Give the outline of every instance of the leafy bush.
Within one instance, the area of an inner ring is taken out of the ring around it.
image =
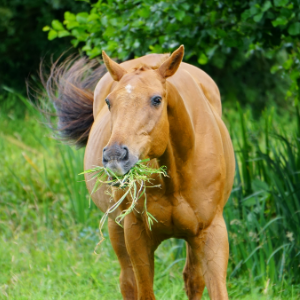
[[[117,1],[98,1],[90,4],[91,8],[90,12],[81,12],[77,14],[65,11],[63,24],[58,20],[52,20],[52,26],[44,26],[50,40],[60,37],[71,36],[73,46],[81,48],[91,58],[100,55],[102,50],[116,58],[123,60],[151,52],[161,53],[170,51],[184,43],[186,51],[185,60],[193,64],[204,65],[209,64],[205,68],[215,78],[220,86],[225,90],[227,97],[236,98],[240,94],[251,100],[247,93],[258,89],[250,102],[254,103],[258,97],[274,99],[274,95],[270,95],[265,91],[270,88],[270,84],[266,86],[250,81],[246,81],[252,86],[244,93],[240,93],[243,89],[243,77],[249,75],[264,79],[263,73],[271,69],[273,74],[280,71],[290,80],[287,96],[293,96],[298,90],[299,66],[298,61],[299,57],[298,48],[300,32],[300,3],[296,1],[281,0],[267,1],[258,0],[233,2],[228,0],[218,1],[213,0],[197,3],[191,0],[184,0],[170,1],[166,0],[128,1],[119,0]],[[271,79],[273,92],[277,92],[278,102],[283,98],[282,91],[276,88],[281,77],[273,75]],[[226,74],[239,73],[235,78],[240,85],[235,86],[234,80],[228,89],[228,82],[222,83]]]

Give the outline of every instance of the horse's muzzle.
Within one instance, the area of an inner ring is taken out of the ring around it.
[[[129,148],[124,145],[113,144],[112,146],[108,146],[103,149],[103,158],[102,162],[104,167],[108,168],[113,171],[116,175],[121,176],[125,174],[135,165],[138,160],[138,158],[130,153]]]

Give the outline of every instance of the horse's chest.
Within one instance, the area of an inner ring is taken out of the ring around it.
[[[147,209],[150,214],[154,216],[157,222],[154,221],[153,227],[153,231],[159,231],[159,233],[168,235],[178,237],[192,236],[197,234],[199,227],[199,223],[194,212],[192,208],[186,200],[182,197],[177,195],[177,196],[172,195],[167,197],[165,196],[158,199],[154,197],[149,199],[148,202]]]

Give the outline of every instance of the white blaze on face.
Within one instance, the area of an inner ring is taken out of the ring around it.
[[[133,88],[133,87],[129,84],[125,86],[126,91],[130,94]]]

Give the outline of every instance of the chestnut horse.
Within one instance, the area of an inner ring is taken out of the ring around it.
[[[121,266],[120,284],[123,299],[155,299],[153,288],[154,272],[154,251],[163,240],[173,237],[185,239],[187,248],[187,256],[183,274],[188,299],[200,299],[206,285],[211,299],[228,299],[226,284],[226,274],[229,252],[228,236],[222,213],[232,188],[235,167],[234,154],[230,137],[221,117],[221,104],[219,91],[214,81],[204,72],[198,68],[182,62],[185,49],[181,46],[171,55],[153,54],[119,64],[113,61],[103,51],[103,59],[108,72],[99,81],[94,92],[94,100],[91,99],[92,94],[74,83],[66,88],[67,77],[76,77],[76,70],[85,65],[71,67],[60,83],[60,95],[61,99],[73,89],[79,100],[72,100],[77,108],[78,117],[71,120],[64,105],[57,105],[60,122],[60,128],[66,136],[74,139],[76,134],[72,135],[72,126],[78,131],[82,122],[80,137],[77,133],[77,143],[85,144],[87,137],[84,165],[85,171],[96,165],[104,165],[119,175],[125,174],[141,159],[150,158],[154,166],[166,166],[169,177],[163,178],[159,176],[154,177],[154,184],[161,184],[161,188],[147,189],[147,210],[157,219],[149,230],[143,209],[144,202],[141,198],[135,210],[124,218],[123,229],[113,221],[130,203],[126,201],[110,216],[108,223],[110,240]],[[104,212],[113,204],[106,192],[107,186],[103,186],[91,196],[95,204]],[[95,182],[86,174],[86,181],[89,192],[93,189]],[[90,121],[82,120],[84,112],[90,112]],[[117,189],[114,194],[115,201],[120,198],[120,193]]]

